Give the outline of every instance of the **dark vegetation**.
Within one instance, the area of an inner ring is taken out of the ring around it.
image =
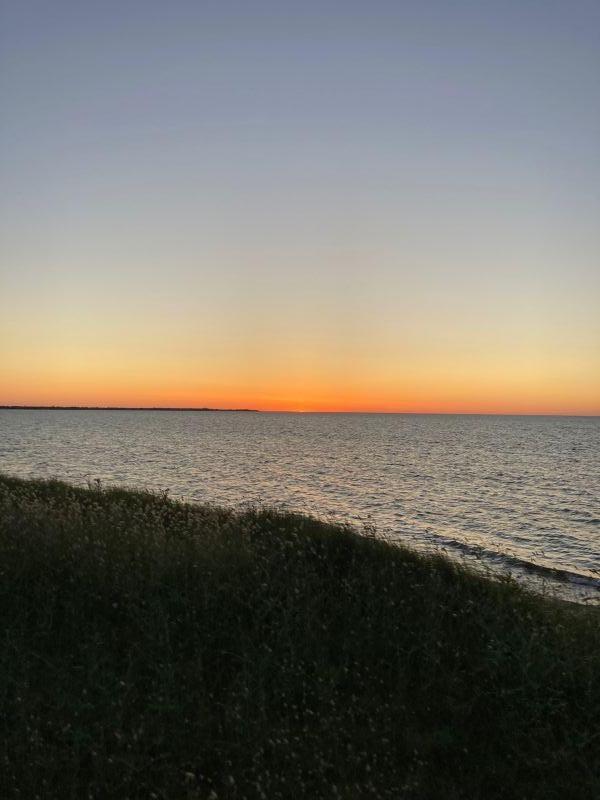
[[[469,798],[587,798],[600,797],[600,640],[598,611],[532,596],[509,581],[480,577],[441,557],[427,557],[310,518],[260,509],[242,513],[182,504],[160,496],[123,490],[77,489],[58,482],[29,482],[0,476],[0,796],[7,798],[268,798]]]

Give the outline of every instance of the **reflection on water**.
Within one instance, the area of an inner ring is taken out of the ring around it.
[[[478,554],[485,562],[511,569],[561,570],[565,574],[548,576],[576,582],[597,597],[600,544],[600,418],[339,414],[281,414],[222,412],[98,411],[48,411],[0,410],[0,470],[23,476],[53,476],[77,482],[91,480],[168,490],[172,496],[236,506],[248,502],[274,504],[358,523],[371,522],[383,533],[408,538],[418,544],[443,546],[456,553]]]

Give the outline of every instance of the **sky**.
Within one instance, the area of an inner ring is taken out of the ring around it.
[[[412,0],[192,1],[0,1],[0,404],[251,407],[269,410],[600,414],[600,4],[595,0]]]

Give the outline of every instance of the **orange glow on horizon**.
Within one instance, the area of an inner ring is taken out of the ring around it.
[[[200,347],[152,339],[137,347],[106,339],[101,346],[72,336],[47,344],[41,336],[1,353],[0,405],[222,408],[243,408],[279,412],[341,412],[600,415],[600,374],[595,347],[576,351],[524,346],[492,350],[436,348],[418,342],[405,349],[400,342],[347,347],[330,345],[307,349],[304,343],[272,341],[243,343],[212,340]]]
[[[556,415],[595,416],[600,415],[600,403],[595,395],[580,395],[575,402],[572,396],[562,392],[549,393],[543,398],[524,392],[512,396],[482,391],[444,393],[441,386],[437,391],[390,394],[386,395],[347,391],[336,394],[319,391],[317,387],[294,394],[284,390],[224,392],[212,391],[143,389],[129,390],[124,386],[94,385],[75,386],[66,384],[41,390],[32,386],[18,393],[3,391],[0,400],[1,405],[42,406],[76,406],[142,408],[189,408],[250,409],[267,412],[326,413],[379,413]]]

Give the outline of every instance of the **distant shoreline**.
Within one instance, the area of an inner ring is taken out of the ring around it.
[[[33,405],[0,405],[0,410],[45,410],[68,411],[88,411],[92,410],[97,411],[170,411],[237,412],[260,413],[258,409],[240,408],[229,409],[205,407],[131,407],[109,406],[75,406]]]

